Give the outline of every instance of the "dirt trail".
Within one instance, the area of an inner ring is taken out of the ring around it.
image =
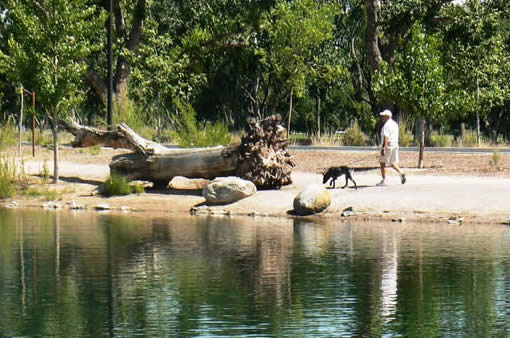
[[[510,189],[510,177],[450,176],[423,175],[417,170],[407,169],[408,182],[404,185],[400,184],[399,179],[392,171],[388,172],[390,185],[383,187],[374,186],[380,179],[378,171],[374,170],[362,173],[355,173],[354,177],[359,187],[358,191],[351,188],[330,190],[332,197],[332,204],[324,215],[338,218],[345,208],[352,207],[362,219],[392,219],[447,221],[452,215],[461,215],[467,220],[479,222],[502,222],[510,216],[510,209],[508,193]],[[107,164],[61,161],[60,168],[63,185],[73,185],[74,192],[65,196],[65,200],[74,200],[89,206],[101,203],[107,203],[114,207],[126,205],[133,209],[149,211],[176,212],[188,212],[192,206],[200,205],[204,200],[197,190],[168,190],[124,197],[103,198],[89,194],[109,175],[109,168]],[[213,209],[229,210],[236,214],[246,214],[255,213],[263,215],[286,216],[292,208],[293,200],[299,190],[310,184],[322,184],[322,175],[304,172],[293,172],[294,183],[277,191],[260,191],[255,195],[230,205],[213,207]],[[31,175],[40,173],[43,161],[25,161],[25,171]],[[345,181],[343,177],[337,181],[337,187],[341,187]],[[25,203],[33,205],[38,203],[31,200]],[[48,162],[48,166],[52,171],[52,165]]]

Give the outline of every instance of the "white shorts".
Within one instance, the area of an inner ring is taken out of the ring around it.
[[[379,161],[380,163],[384,163],[386,166],[390,166],[394,164],[398,164],[399,162],[399,150],[398,146],[396,147],[389,147],[385,148],[385,156],[381,155]]]

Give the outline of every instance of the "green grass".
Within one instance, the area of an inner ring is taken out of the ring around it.
[[[3,151],[12,146],[16,145],[18,141],[18,133],[16,128],[10,119],[0,130],[0,151]]]
[[[61,190],[57,190],[56,188],[51,189],[47,187],[42,188],[36,187],[28,187],[27,189],[23,190],[22,194],[27,197],[32,198],[42,198],[46,201],[53,201],[62,200],[63,195],[67,193],[72,193],[76,190],[72,187],[67,187]]]
[[[51,176],[48,165],[46,159],[43,164],[43,166],[41,170],[40,175],[43,180],[44,183],[47,183],[49,180]]]
[[[17,191],[17,183],[20,176],[18,170],[17,166],[14,159],[4,157],[0,159],[0,199],[6,199],[14,197]]]
[[[93,156],[96,156],[100,154],[101,152],[101,147],[100,145],[96,145],[88,148],[89,154]]]
[[[121,196],[128,195],[133,193],[140,194],[144,192],[144,187],[141,185],[134,185],[129,183],[126,178],[119,175],[113,172],[107,179],[102,186],[100,192],[101,190],[102,195],[109,197],[112,196]]]
[[[444,134],[439,134],[436,132],[432,132],[430,136],[430,146],[435,147],[448,147],[452,146],[453,142],[453,136]]]
[[[364,134],[359,125],[356,121],[355,121],[350,128],[347,129],[343,136],[343,144],[347,146],[363,146],[367,145],[368,139],[368,137]]]
[[[495,169],[498,170],[500,170],[501,155],[499,151],[498,150],[494,150],[490,159],[489,160],[489,165]]]

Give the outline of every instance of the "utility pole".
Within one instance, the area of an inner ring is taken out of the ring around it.
[[[107,33],[107,84],[107,121],[108,129],[113,129],[113,117],[112,119],[113,109],[112,99],[113,93],[113,83],[112,60],[112,33],[113,19],[112,0],[108,0],[108,10]]]
[[[24,90],[23,85],[21,85],[20,91],[20,95],[21,103],[19,119],[18,128],[19,129],[18,150],[19,155],[21,155],[22,149],[21,149],[22,129],[23,112],[24,102],[24,96],[23,98]]]

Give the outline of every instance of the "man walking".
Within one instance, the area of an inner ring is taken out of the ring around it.
[[[392,118],[392,112],[389,110],[385,110],[380,113],[381,122],[383,125],[381,136],[382,142],[381,147],[380,160],[379,158],[382,180],[376,186],[387,186],[386,171],[386,166],[391,166],[400,176],[402,185],[406,182],[406,176],[398,166],[399,158],[399,149],[398,145],[399,135],[399,128],[397,123]]]

